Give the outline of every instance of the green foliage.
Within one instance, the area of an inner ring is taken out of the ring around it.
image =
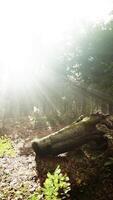
[[[33,195],[32,194],[30,198],[27,199],[30,200],[39,200],[43,199],[43,193],[42,195],[41,190],[37,191],[35,191]]]
[[[77,38],[77,40],[75,39],[77,34],[76,31],[70,32],[65,42],[65,45],[63,45],[63,52],[59,50],[60,59],[59,60],[57,55],[55,60],[55,57],[54,59],[54,64],[56,60],[56,69],[62,68],[57,72],[61,75],[66,78],[71,77],[75,78],[75,80],[92,87],[99,90],[105,91],[110,94],[113,94],[113,80],[112,76],[113,72],[113,58],[112,54],[113,50],[113,19],[107,23],[102,22],[97,24],[93,24],[85,25],[84,23],[83,29]]]
[[[48,172],[46,180],[45,180],[43,188],[40,188],[42,189],[36,192],[31,196],[29,200],[39,200],[43,199],[48,200],[59,200],[63,199],[63,197],[65,198],[70,195],[68,193],[70,190],[70,186],[69,179],[67,175],[63,175],[61,172],[61,170],[59,166],[58,166],[54,172],[53,174],[52,174]]]
[[[65,175],[62,174],[61,171],[60,167],[58,166],[53,174],[52,174],[48,172],[47,177],[47,178],[44,183],[44,188],[42,190],[44,194],[45,199],[48,200],[54,199],[55,200],[61,199],[60,196],[61,195],[65,194],[65,196],[66,196],[70,189],[70,187],[69,178]]]
[[[12,145],[11,139],[5,137],[1,137],[0,140],[0,157],[7,156],[15,156],[15,151]]]
[[[82,37],[80,42],[79,42],[77,50],[76,50],[74,45],[71,51],[74,55],[73,60],[73,65],[71,60],[70,62],[70,68],[69,73],[78,80],[78,76],[82,82],[94,87],[94,88],[99,89],[105,91],[110,94],[112,94],[113,92],[113,82],[112,78],[113,70],[113,59],[112,55],[113,49],[113,21],[108,22],[110,23],[104,24],[93,25],[88,28],[85,28],[85,33]]]

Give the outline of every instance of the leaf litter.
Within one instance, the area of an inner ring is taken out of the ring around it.
[[[0,138],[4,137],[8,137],[11,141],[16,154],[12,156],[3,154],[5,155],[0,156],[0,200],[27,200],[33,193],[37,191],[38,188],[40,188],[40,184],[38,178],[37,180],[37,175],[35,169],[35,157],[31,147],[31,140],[39,134],[39,136],[44,135],[48,132],[46,131],[42,133],[32,129],[27,122],[23,122],[25,123],[20,123],[12,125],[11,123],[7,124],[7,131],[6,131],[0,135]]]

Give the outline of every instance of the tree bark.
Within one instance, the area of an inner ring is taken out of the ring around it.
[[[40,139],[38,139],[32,142],[32,146],[37,156],[41,157],[51,155],[57,155],[62,153],[71,151],[91,141],[98,141],[103,139],[101,138],[104,138],[105,131],[98,129],[98,126],[97,126],[101,121],[101,123],[106,120],[107,115],[103,115],[98,113],[97,114],[93,114],[89,116],[74,122],[70,125],[58,131]]]

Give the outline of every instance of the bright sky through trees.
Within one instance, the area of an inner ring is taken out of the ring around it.
[[[57,44],[63,37],[64,32],[70,29],[74,26],[77,26],[77,31],[79,31],[78,27],[80,28],[83,21],[94,21],[94,22],[98,20],[107,19],[107,16],[111,9],[112,1],[108,0],[93,0],[95,1],[87,0],[50,0],[13,0],[1,0],[0,3],[0,65],[1,75],[0,79],[3,83],[2,86],[6,88],[6,85],[12,85],[16,84],[22,86],[27,80],[24,76],[26,72],[28,74],[27,78],[29,79],[33,68],[37,68],[43,66],[43,57],[45,52],[57,45]]]

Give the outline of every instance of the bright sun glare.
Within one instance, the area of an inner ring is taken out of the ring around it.
[[[5,0],[0,2],[0,25],[1,29],[0,34],[0,67],[2,72],[1,79],[0,79],[2,90],[6,89],[8,87],[16,87],[21,88],[28,83],[33,76],[33,72],[40,71],[39,69],[43,64],[43,57],[44,53],[55,46],[62,40],[63,36],[66,31],[72,29],[74,25],[77,27],[77,31],[79,32],[83,21],[91,21],[95,22],[103,19],[107,19],[108,14],[111,10],[113,1],[107,0],[83,0],[47,0],[48,1],[40,0],[19,0],[21,1],[13,0],[9,1]],[[43,76],[39,74],[43,80]]]

